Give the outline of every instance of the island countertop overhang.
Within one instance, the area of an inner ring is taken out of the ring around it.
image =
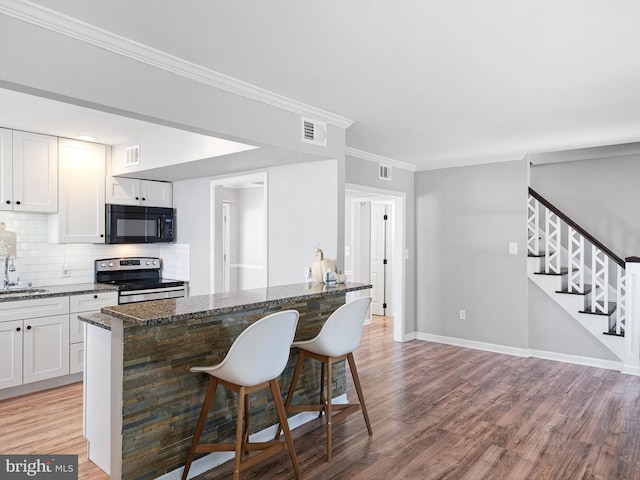
[[[102,308],[101,314],[86,315],[80,319],[110,330],[109,316],[118,318],[131,325],[152,325],[194,319],[216,315],[234,313],[294,302],[311,300],[315,298],[344,295],[349,292],[372,289],[371,284],[350,282],[342,284],[328,285],[312,282],[277,286],[223,293],[118,305]]]

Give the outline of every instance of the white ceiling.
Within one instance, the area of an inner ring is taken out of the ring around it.
[[[81,0],[36,0],[41,5],[151,47],[268,90],[356,121],[346,132],[349,147],[425,168],[521,157],[527,153],[639,141],[640,133],[640,27],[640,2],[629,0],[527,0],[443,1],[409,0],[402,2],[367,0],[304,2],[297,0],[244,1],[112,0],[105,2]]]

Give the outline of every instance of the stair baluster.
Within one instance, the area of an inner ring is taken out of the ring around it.
[[[627,316],[627,279],[626,270],[617,264],[617,279],[616,286],[617,284],[616,301],[616,326],[615,331],[617,335],[625,335]]]
[[[568,226],[568,256],[569,260],[568,265],[568,292],[573,293],[584,293],[584,270],[583,266],[584,262],[584,237],[576,230],[572,226]]]
[[[561,251],[561,238],[560,219],[555,213],[548,209],[545,209],[545,273],[550,274],[561,274],[561,268],[560,253]]]
[[[528,237],[527,242],[528,252],[530,255],[537,256],[540,254],[539,242],[540,238],[539,227],[539,203],[537,199],[531,195],[529,195],[528,200]]]
[[[592,265],[591,272],[592,284],[590,309],[592,313],[601,313],[606,314],[609,310],[609,266],[608,257],[604,252],[594,245],[592,245]]]

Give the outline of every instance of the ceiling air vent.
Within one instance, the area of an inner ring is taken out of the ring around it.
[[[125,166],[130,166],[139,165],[140,159],[140,145],[134,145],[125,149],[125,158],[124,162]]]
[[[379,179],[388,180],[390,181],[391,179],[392,170],[391,166],[380,164],[379,165]]]
[[[302,142],[323,146],[326,146],[327,142],[327,128],[326,123],[309,119],[302,117]]]

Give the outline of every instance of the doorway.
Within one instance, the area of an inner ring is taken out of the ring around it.
[[[371,311],[372,315],[383,315],[393,321],[393,336],[395,341],[404,341],[404,280],[405,236],[406,223],[405,216],[405,195],[401,193],[348,184],[345,193],[345,271],[349,281],[373,284],[373,290],[364,294],[370,294],[373,298]]]
[[[211,187],[212,197],[212,240],[211,244],[212,274],[211,282],[213,293],[228,292],[267,287],[267,238],[268,229],[266,173],[235,177],[212,181]]]

